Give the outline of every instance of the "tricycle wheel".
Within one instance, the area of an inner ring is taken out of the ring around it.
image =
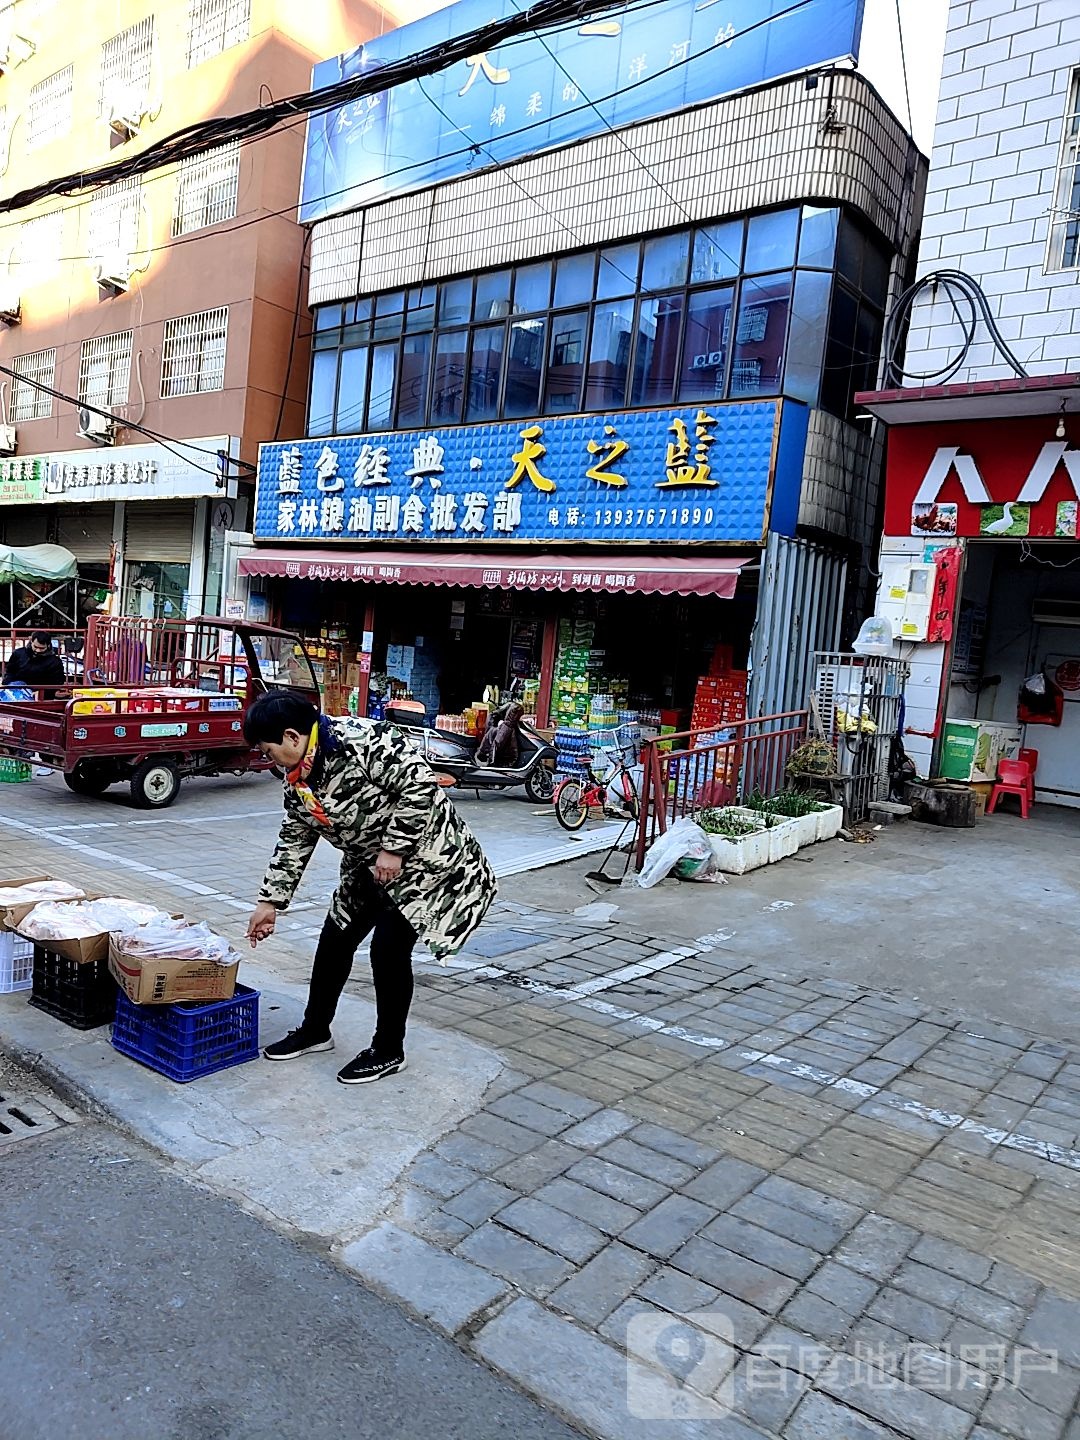
[[[101,796],[113,781],[113,777],[107,767],[82,760],[77,762],[73,770],[64,774],[65,785],[74,793],[85,796]]]
[[[181,778],[178,767],[169,759],[157,758],[145,760],[137,766],[130,779],[130,790],[133,803],[139,808],[155,809],[168,807],[175,799],[180,790]]]

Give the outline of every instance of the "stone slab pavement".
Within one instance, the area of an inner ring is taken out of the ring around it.
[[[56,1025],[33,1040],[43,1064],[155,1144],[206,1182],[317,1238],[347,1270],[447,1334],[590,1435],[721,1436],[725,1440],[1080,1440],[1080,1049],[1035,1029],[912,999],[898,974],[892,992],[794,964],[741,925],[717,926],[723,907],[758,914],[775,901],[748,886],[674,888],[680,925],[655,924],[614,891],[575,915],[577,893],[559,871],[545,908],[507,892],[452,967],[420,961],[409,1070],[399,1080],[330,1098],[338,1056],[315,1057],[272,1071],[265,1061],[178,1089],[112,1054],[100,1038],[81,1047]],[[263,1203],[276,1179],[234,1159],[252,1139],[234,1126],[263,1127],[259,1092],[269,1084],[274,1166],[293,1163],[318,1196],[319,1226]],[[385,1128],[397,1171],[336,1174],[304,1136],[321,1104],[348,1145],[377,1148]],[[264,1033],[290,1022],[311,940],[302,930],[281,935],[262,988],[282,1010],[264,1013]],[[204,1141],[227,1152],[186,1156],[160,1115],[190,1105]],[[0,1000],[0,1046],[28,1058],[21,1000]],[[953,905],[973,948],[989,952],[998,920]],[[848,913],[847,946],[871,948],[877,920],[869,908]],[[839,845],[817,858],[844,914],[846,880]],[[360,969],[350,987],[349,1044],[369,1024]],[[74,854],[63,872],[99,885],[106,877],[87,854]],[[36,837],[22,857],[57,874],[58,850]],[[937,884],[957,897],[970,864],[939,864]],[[879,874],[915,840],[878,839]],[[448,1072],[436,1064],[467,1070],[456,1098],[434,1097]],[[234,929],[243,919],[209,899],[207,917]],[[204,857],[211,889],[229,859]],[[147,886],[164,903],[169,882],[154,878]],[[768,911],[766,928],[800,910]],[[814,918],[803,919],[808,944],[818,943]]]

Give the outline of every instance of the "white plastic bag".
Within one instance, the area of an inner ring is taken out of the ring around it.
[[[39,942],[88,938],[112,932],[127,933],[155,919],[168,919],[166,915],[155,907],[120,897],[104,897],[92,901],[47,903],[38,904],[26,917],[18,928],[18,933]]]
[[[707,835],[692,819],[683,816],[655,841],[646,856],[644,866],[638,874],[627,877],[627,883],[642,888],[653,888],[684,860],[692,862],[693,871],[682,878],[707,879],[713,867],[713,851]]]
[[[225,938],[215,934],[204,922],[194,923],[185,920],[163,918],[116,939],[121,954],[136,959],[165,959],[183,961],[209,961],[225,967],[239,962],[240,957]]]

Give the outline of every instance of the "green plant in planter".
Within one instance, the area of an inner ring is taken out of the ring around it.
[[[785,790],[765,801],[766,808],[775,815],[787,818],[800,818],[819,812],[822,808],[814,798],[805,792],[794,790]]]
[[[717,835],[730,840],[737,840],[756,833],[758,828],[752,820],[747,817],[726,812],[716,808],[707,808],[698,813],[697,822],[706,833]]]

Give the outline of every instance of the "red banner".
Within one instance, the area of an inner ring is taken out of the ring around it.
[[[1056,437],[1057,416],[892,426],[888,440],[885,529],[887,535],[947,539],[953,536],[999,538],[1077,538],[1080,509],[1080,421],[1066,419],[1067,437]]]

